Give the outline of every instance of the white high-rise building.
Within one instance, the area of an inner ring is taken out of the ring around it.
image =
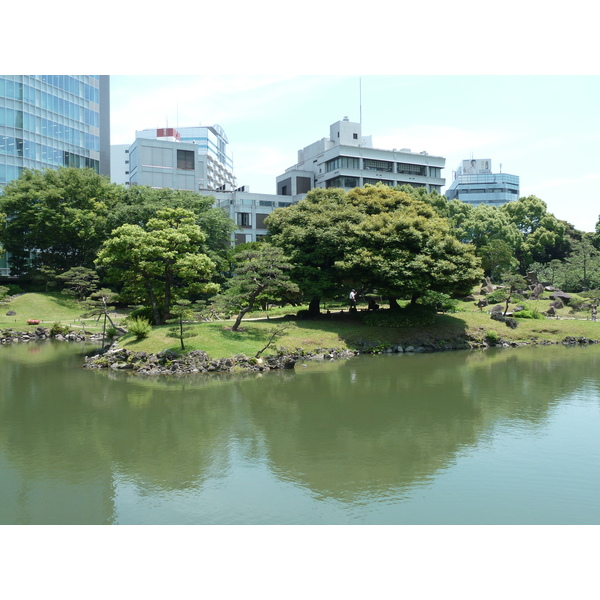
[[[425,187],[429,193],[436,190],[440,193],[445,181],[440,174],[445,165],[445,158],[430,155],[425,151],[416,153],[407,148],[390,150],[374,148],[371,136],[362,136],[361,125],[345,119],[330,125],[330,137],[319,140],[299,151],[297,164],[287,169],[284,174],[277,177],[277,193],[294,197],[307,192],[311,189],[336,187],[350,189],[380,182],[386,185],[393,186],[408,184],[414,187]]]
[[[136,132],[135,141],[130,146],[118,145],[111,148],[113,182],[129,185],[141,185],[156,188],[168,188],[194,191],[198,192],[235,189],[235,181],[232,158],[227,153],[228,141],[224,130],[218,125],[193,127],[148,129]]]

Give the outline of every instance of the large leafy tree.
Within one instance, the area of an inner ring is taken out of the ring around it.
[[[595,232],[592,236],[592,242],[595,247],[599,250],[600,250],[600,215],[596,224],[595,231]]]
[[[203,250],[217,264],[218,271],[225,271],[227,266],[226,257],[231,245],[231,234],[236,228],[236,224],[223,209],[214,206],[214,197],[201,195],[195,192],[187,190],[174,190],[167,188],[155,189],[143,186],[134,186],[122,189],[119,203],[109,217],[109,227],[111,231],[126,223],[142,225],[157,215],[157,212],[165,208],[181,208],[192,212],[195,217],[195,222],[205,235]]]
[[[380,185],[357,188],[346,193],[341,189],[314,190],[296,205],[275,211],[266,221],[274,243],[284,248],[294,264],[292,276],[311,301],[309,310],[317,313],[321,298],[333,295],[346,286],[372,288],[389,297],[393,306],[397,297],[409,298],[414,302],[428,290],[450,293],[467,293],[482,275],[478,259],[474,254],[473,247],[461,243],[451,233],[447,220],[439,216],[432,206],[403,191]]]
[[[6,185],[0,197],[0,212],[5,214],[0,227],[0,239],[10,256],[12,274],[21,275],[42,265],[61,271],[77,266],[92,267],[97,252],[109,231],[108,217],[119,202],[119,187],[91,169],[61,168],[57,170],[34,171],[25,169],[19,178]]]
[[[495,279],[500,279],[503,273],[512,272],[519,267],[519,263],[515,256],[516,250],[522,239],[521,233],[517,227],[509,218],[507,213],[489,205],[481,204],[474,207],[458,200],[453,200],[447,203],[448,217],[455,236],[460,241],[475,246],[475,252],[481,259],[485,274]]]
[[[106,269],[108,280],[122,283],[121,296],[151,308],[155,324],[164,324],[169,317],[172,303],[178,299],[201,294],[215,294],[219,286],[211,281],[214,274],[215,264],[200,249],[205,240],[205,236],[197,224],[194,213],[181,208],[160,210],[144,226],[125,224],[117,228],[101,248],[96,263],[99,267]]]
[[[505,213],[521,234],[521,238],[515,250],[515,255],[519,262],[521,273],[525,272],[530,264],[536,261],[543,263],[549,262],[553,259],[562,259],[568,255],[572,248],[567,226],[564,222],[557,219],[552,213],[548,213],[546,203],[535,196],[529,196],[500,206],[499,210]]]
[[[351,231],[351,224],[360,222],[363,216],[359,208],[348,202],[345,192],[339,188],[325,189],[313,189],[302,201],[288,207],[275,210],[265,219],[273,244],[281,247],[290,259],[293,266],[291,273],[292,279],[299,284],[302,294],[309,304],[309,311],[314,314],[319,312],[321,299],[335,297],[343,288],[335,263],[343,258],[345,243]]]
[[[433,207],[405,193],[382,186],[367,186],[348,191],[347,200],[362,211],[363,217],[360,222],[352,224],[350,234],[345,241],[344,256],[336,265],[342,275],[354,284],[375,289],[382,295],[389,298],[391,307],[397,307],[397,298],[409,298],[413,304],[429,290],[453,295],[469,293],[473,285],[479,281],[483,274],[473,246],[461,243],[452,234],[447,220],[439,216]]]

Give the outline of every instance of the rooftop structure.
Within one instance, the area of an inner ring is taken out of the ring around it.
[[[416,153],[407,148],[390,150],[374,148],[371,136],[362,136],[361,124],[350,122],[347,117],[330,126],[330,138],[323,138],[298,151],[298,162],[277,178],[277,194],[295,197],[304,194],[313,188],[324,188],[337,187],[349,189],[379,182],[391,186],[407,184],[417,187],[425,187],[429,193],[435,190],[440,192],[446,181],[441,176],[441,171],[445,164],[445,158],[430,155],[425,151]]]
[[[129,185],[141,185],[157,188],[166,188],[190,190],[198,192],[235,189],[235,179],[232,159],[227,152],[228,141],[224,131],[218,124],[204,127],[162,128],[137,131],[135,141],[130,145],[112,146],[113,182]]]
[[[462,162],[457,169],[456,175],[452,183],[445,193],[448,200],[457,199],[474,206],[481,204],[497,206],[519,199],[519,176],[503,173],[492,173],[492,159],[469,159]]]

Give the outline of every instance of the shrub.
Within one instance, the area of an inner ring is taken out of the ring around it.
[[[500,336],[497,331],[493,330],[488,330],[485,335],[485,338],[488,343],[492,345],[496,345],[499,341],[500,340]]]
[[[129,319],[140,318],[145,319],[149,324],[155,325],[154,313],[151,307],[142,307],[135,308],[135,309],[131,311],[129,315]]]
[[[110,326],[106,329],[105,334],[107,339],[110,340],[114,339],[117,335],[118,334],[118,330],[114,326]]]
[[[53,336],[60,335],[64,335],[68,333],[69,332],[69,328],[68,326],[64,326],[57,322],[55,322],[50,329],[50,335]]]
[[[525,310],[518,311],[513,313],[513,317],[517,318],[538,319],[544,319],[544,317],[537,308],[531,308],[525,307]]]
[[[2,300],[7,296],[9,292],[9,288],[4,286],[0,286],[0,300]]]
[[[448,294],[432,291],[427,291],[417,302],[424,307],[428,307],[437,312],[453,312],[455,311],[459,300],[452,299]]]
[[[17,284],[10,283],[10,284],[5,285],[8,290],[8,295],[13,295],[22,294],[23,292],[22,288]]]
[[[490,305],[500,303],[502,303],[506,301],[507,294],[507,290],[502,289],[498,289],[490,293],[486,297]]]
[[[146,319],[142,317],[135,317],[127,320],[128,330],[135,335],[136,339],[139,340],[146,338],[150,333],[152,329],[150,322]]]

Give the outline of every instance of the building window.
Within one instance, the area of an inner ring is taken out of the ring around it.
[[[245,227],[250,228],[251,226],[251,214],[249,213],[237,213],[237,225],[240,227]]]
[[[336,177],[326,182],[326,188],[353,188],[358,187],[359,183],[358,178],[352,177]]]
[[[354,140],[358,139],[358,135],[357,133],[353,133],[353,139],[356,139]]]
[[[422,176],[426,175],[426,168],[424,165],[420,165],[403,163],[398,163],[397,168],[397,173],[407,174],[422,175]]]
[[[183,170],[194,170],[194,151],[188,150],[183,150],[177,149],[177,168]]]
[[[364,170],[375,170],[381,172],[393,172],[393,164],[392,162],[376,160],[368,159],[364,159]]]
[[[370,185],[375,185],[378,183],[383,183],[383,184],[391,187],[394,186],[394,182],[392,181],[382,179],[378,179],[364,178],[363,183],[365,185],[369,184]]]
[[[326,172],[329,172],[343,168],[359,170],[360,166],[360,162],[358,158],[348,157],[344,156],[340,156],[325,163]]]

